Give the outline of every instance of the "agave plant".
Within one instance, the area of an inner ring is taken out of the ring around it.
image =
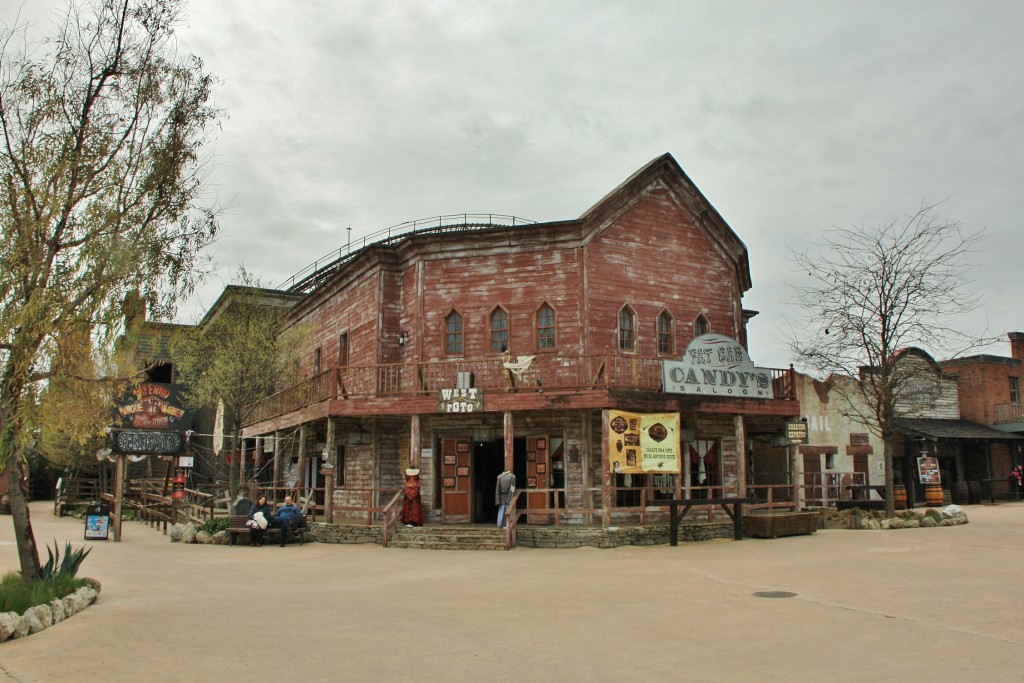
[[[63,561],[60,557],[60,552],[55,539],[53,549],[47,546],[48,560],[41,568],[40,577],[44,580],[50,580],[57,576],[75,577],[81,564],[92,548],[83,547],[73,550],[70,542],[66,542]]]

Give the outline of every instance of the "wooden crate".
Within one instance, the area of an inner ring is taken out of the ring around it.
[[[783,512],[779,513],[751,514],[743,517],[746,534],[763,538],[777,538],[775,537],[815,533],[818,527],[819,512]]]

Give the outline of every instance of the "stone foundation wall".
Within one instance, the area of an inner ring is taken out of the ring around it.
[[[307,540],[310,535],[319,543],[349,544],[373,543],[382,544],[381,530],[379,525],[372,526],[362,525],[340,525],[321,523],[311,523],[307,535]]]
[[[669,524],[640,527],[603,528],[562,526],[558,527],[537,527],[521,526],[517,527],[516,541],[518,546],[540,548],[572,548],[585,546],[601,548],[611,548],[629,545],[641,546],[669,544]],[[693,542],[704,541],[720,538],[732,539],[734,535],[734,527],[731,521],[724,523],[696,524],[680,524],[679,539],[683,542]]]

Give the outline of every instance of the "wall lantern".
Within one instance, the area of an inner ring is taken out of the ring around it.
[[[404,347],[407,342],[407,334],[405,331],[401,331],[398,338],[398,342],[399,346]]]

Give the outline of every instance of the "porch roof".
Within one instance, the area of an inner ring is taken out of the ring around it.
[[[994,429],[987,426],[961,419],[909,418],[902,418],[897,421],[898,426],[905,432],[914,435],[939,439],[1004,440],[1022,440],[1024,437]]]

